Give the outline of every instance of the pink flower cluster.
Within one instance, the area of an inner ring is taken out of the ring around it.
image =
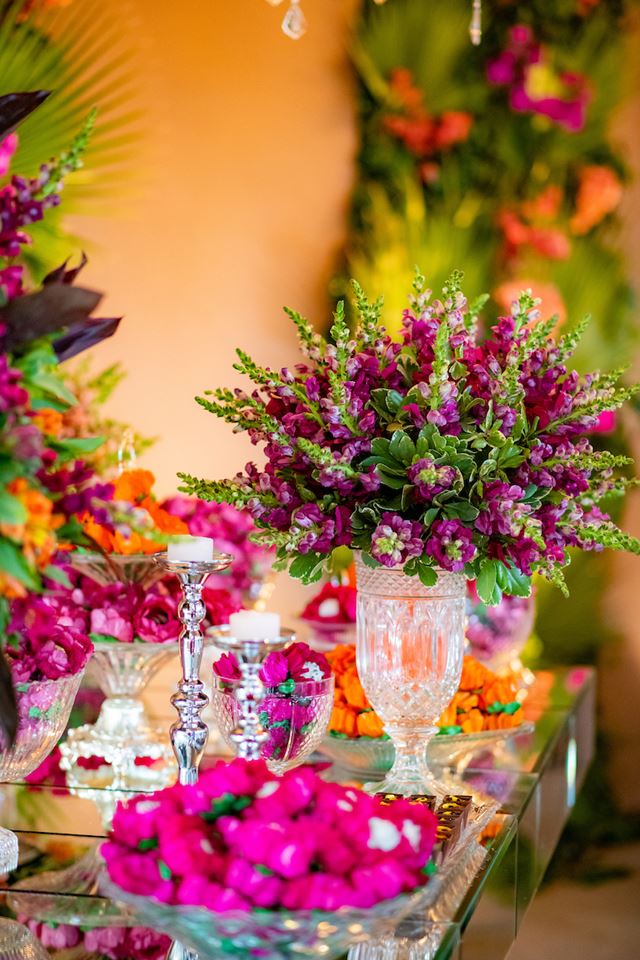
[[[177,785],[151,796],[137,797],[117,807],[109,841],[101,847],[110,879],[125,891],[171,904],[203,907],[217,913],[258,909],[334,911],[342,907],[368,908],[381,901],[415,889],[425,882],[425,872],[435,841],[437,820],[428,809],[402,800],[385,807],[376,799],[358,790],[323,781],[310,767],[298,768],[276,778],[263,762],[238,760],[228,763],[220,762],[193,786]]]
[[[139,641],[151,643],[176,642],[182,628],[178,613],[180,594],[172,579],[161,581],[146,589],[138,584],[116,583],[101,585],[87,577],[79,577],[70,570],[69,575],[76,580],[72,590],[58,588],[47,600],[60,614],[74,622],[95,641],[113,640],[124,643]],[[209,625],[228,622],[229,614],[238,608],[227,592],[206,587],[203,593]]]
[[[530,112],[545,116],[555,123],[571,132],[579,132],[585,126],[587,106],[590,100],[590,93],[585,75],[565,72],[556,75],[546,60],[546,53],[536,39],[530,27],[525,25],[517,25],[510,30],[508,46],[498,57],[488,64],[487,77],[490,84],[509,87],[510,108],[516,112]]]
[[[266,658],[259,675],[266,688],[266,694],[261,703],[260,720],[269,737],[263,747],[263,756],[267,759],[279,760],[290,759],[297,756],[313,724],[317,722],[317,705],[314,699],[319,695],[326,695],[326,685],[322,682],[331,676],[331,668],[324,654],[316,652],[305,643],[295,642],[281,652],[272,652]],[[234,654],[223,654],[213,665],[214,674],[219,680],[223,689],[228,686],[228,696],[233,696],[233,684],[242,677],[238,662]]]
[[[477,594],[474,583],[469,580],[467,591],[467,624],[465,634],[470,646],[470,653],[480,661],[498,666],[498,661],[505,656],[516,656],[528,638],[532,624],[534,609],[534,599],[514,596],[504,595],[496,606],[488,606],[481,601]]]
[[[19,684],[58,679],[75,675],[84,668],[93,650],[93,646],[82,625],[78,620],[60,608],[53,598],[28,595],[12,602],[11,617],[7,632],[8,636],[5,653],[9,660],[14,681]]]
[[[162,505],[165,510],[185,521],[192,536],[206,536],[214,539],[217,551],[231,555],[233,560],[229,568],[221,573],[212,575],[208,581],[208,586],[227,589],[232,592],[235,600],[250,599],[252,586],[266,577],[272,568],[273,551],[252,542],[250,536],[256,529],[254,522],[248,511],[240,510],[226,503],[207,503],[196,498],[176,496],[165,501]]]
[[[321,622],[327,624],[339,624],[356,623],[356,588],[349,585],[334,584],[327,581],[319,592],[305,607],[300,618],[312,622]]]
[[[145,927],[108,927],[84,930],[80,927],[67,924],[51,925],[23,917],[19,917],[47,950],[68,950],[83,945],[85,953],[97,955],[108,960],[164,960],[171,944],[170,937]]]

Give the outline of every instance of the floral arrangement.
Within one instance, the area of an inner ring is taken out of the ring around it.
[[[207,582],[209,586],[230,591],[235,599],[240,602],[254,599],[251,595],[255,585],[264,581],[270,574],[273,562],[273,551],[253,541],[251,536],[257,531],[253,520],[247,510],[239,510],[227,503],[206,503],[199,499],[176,496],[163,501],[162,508],[187,524],[189,535],[214,538],[216,549],[233,557],[231,565],[222,573],[210,576]]]
[[[465,656],[459,687],[451,703],[439,720],[439,735],[447,735],[517,727],[523,722],[521,706],[517,699],[518,687],[514,676],[499,677],[471,656]],[[326,655],[335,677],[334,705],[329,726],[331,735],[350,738],[387,738],[381,721],[369,702],[359,679],[356,663],[355,645],[341,644]]]
[[[156,643],[175,642],[182,628],[178,613],[180,593],[171,579],[161,580],[146,588],[137,583],[117,583],[100,584],[89,577],[79,576],[69,569],[70,587],[60,586],[48,593],[44,601],[60,619],[72,622],[95,642],[111,642],[128,643],[139,642]],[[205,625],[215,625],[228,622],[229,615],[238,608],[226,592],[205,588],[203,598],[207,611]],[[37,598],[31,597],[23,604],[28,607],[37,602]]]
[[[343,303],[336,309],[330,344],[294,313],[305,363],[277,372],[257,366],[242,350],[236,367],[256,384],[253,394],[219,388],[197,402],[264,446],[267,461],[263,470],[251,463],[232,481],[202,481],[182,473],[183,487],[205,499],[226,500],[251,511],[264,541],[276,545],[279,567],[308,582],[319,578],[332,549],[345,545],[360,550],[367,565],[399,567],[429,586],[436,583],[438,568],[475,578],[480,599],[495,604],[504,593],[527,596],[534,571],[565,590],[562,568],[570,562],[569,548],[600,549],[605,546],[640,552],[640,542],[622,533],[597,504],[606,496],[623,492],[632,482],[618,472],[632,462],[628,458],[594,450],[585,435],[603,411],[616,409],[635,394],[637,388],[618,386],[619,372],[581,377],[567,365],[585,328],[584,322],[556,341],[550,337],[555,321],[539,321],[536,300],[524,292],[483,341],[479,335],[477,317],[483,301],[469,305],[460,287],[461,274],[453,274],[437,300],[417,274],[409,309],[403,313],[401,342],[394,341],[379,324],[380,301],[372,305],[355,284],[359,323],[352,333],[345,320]]]
[[[159,504],[152,491],[155,480],[153,473],[142,468],[122,471],[114,482],[112,496],[114,509],[118,511],[114,522],[112,517],[90,511],[78,514],[85,538],[105,554],[113,553],[121,555],[150,554],[163,550],[169,537],[188,533],[187,524]]]
[[[503,596],[501,602],[494,606],[488,606],[479,599],[474,583],[469,581],[467,587],[467,621],[465,633],[472,655],[481,661],[498,666],[498,661],[504,658],[517,657],[531,630],[535,610],[533,597]]]
[[[270,738],[264,743],[262,755],[266,760],[277,760],[298,755],[300,748],[317,717],[317,708],[314,701],[315,685],[331,676],[331,668],[325,656],[309,647],[306,643],[294,642],[283,650],[268,654],[260,671],[259,676],[266,689],[264,698],[260,705],[260,722]],[[218,678],[223,689],[227,688],[231,694],[236,682],[243,678],[237,659],[232,652],[221,656],[213,665],[214,677]]]
[[[31,596],[13,601],[11,608],[11,617],[7,630],[5,654],[9,661],[14,680],[18,685],[57,679],[75,675],[84,669],[93,649],[91,640],[78,620],[59,608],[52,598]]]
[[[0,498],[0,603],[6,616],[7,598],[42,588],[42,575],[57,577],[52,561],[59,544],[68,540],[70,512],[92,508],[110,497],[110,487],[97,481],[92,470],[76,459],[97,449],[101,438],[63,437],[60,431],[61,420],[76,401],[57,369],[59,363],[116,331],[119,319],[97,320],[90,315],[101,299],[100,294],[72,285],[81,267],[68,270],[65,264],[45,277],[40,291],[27,290],[25,252],[30,240],[28,230],[59,204],[64,179],[80,167],[95,118],[90,117],[84,129],[59,159],[41,165],[38,175],[27,179],[14,173],[0,189],[0,444],[3,488]],[[4,176],[18,141],[12,129],[46,99],[46,92],[11,94],[0,98],[0,164]]]
[[[264,909],[333,911],[343,907],[367,907],[424,885],[436,836],[437,818],[425,807],[400,800],[388,807],[360,791],[324,781],[307,766],[274,777],[262,761],[235,760],[229,764],[221,762],[202,775],[197,786],[177,786],[117,806],[109,841],[101,847],[110,879],[127,892],[166,903],[199,906],[218,913]]]

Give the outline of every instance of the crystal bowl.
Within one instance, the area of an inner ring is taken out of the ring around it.
[[[329,733],[319,746],[319,750],[347,773],[364,780],[382,780],[394,763],[394,748],[391,739],[362,737],[350,738]],[[508,729],[455,734],[442,734],[430,739],[427,750],[429,761],[434,767],[442,767],[454,764],[459,765],[468,757],[485,748],[493,748],[515,736],[530,733],[534,728],[534,724],[526,722]]]
[[[0,752],[0,780],[6,782],[19,781],[33,772],[52,751],[61,737],[68,722],[71,710],[81,682],[84,670],[74,675],[57,679],[16,684],[16,690],[19,718],[16,740],[13,746]]]
[[[138,584],[146,589],[163,576],[164,572],[155,561],[156,554],[133,554],[129,555],[111,554],[105,554],[95,551],[84,552],[79,550],[69,553],[69,561],[76,571],[102,585],[117,583]]]
[[[263,700],[259,706],[261,723],[270,736],[263,746],[263,756],[271,770],[279,774],[300,764],[321,744],[327,728],[333,707],[334,678],[331,676],[322,680],[298,682],[290,693],[283,693],[276,687],[266,687]],[[240,686],[238,681],[230,682],[214,677],[212,701],[213,714],[226,743],[235,751],[235,746],[230,735],[239,724],[240,710],[234,691]]]
[[[434,876],[426,886],[415,892],[382,902],[367,910],[347,908],[330,913],[320,912],[259,910],[251,913],[234,913],[216,914],[202,907],[166,905],[147,897],[139,897],[124,891],[105,879],[100,886],[109,897],[131,906],[136,921],[162,931],[208,960],[216,960],[231,957],[259,957],[263,960],[282,960],[293,956],[320,957],[324,960],[333,960],[345,953],[350,945],[389,934],[397,923],[410,913],[425,908],[435,901],[440,889],[440,880]]]

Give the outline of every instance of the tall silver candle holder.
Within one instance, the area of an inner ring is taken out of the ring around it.
[[[198,767],[208,739],[208,727],[200,716],[208,701],[200,675],[200,671],[204,642],[204,637],[200,626],[206,614],[206,610],[202,597],[202,590],[207,577],[211,574],[226,569],[233,560],[229,554],[216,554],[211,561],[184,561],[170,560],[165,553],[155,559],[165,572],[176,575],[180,580],[183,596],[179,606],[179,616],[183,626],[179,639],[179,647],[182,670],[182,678],[171,701],[178,714],[178,721],[171,726],[170,732],[171,742],[178,766],[179,782],[186,785],[196,783],[198,778]]]
[[[259,707],[264,695],[264,687],[259,675],[260,670],[267,655],[282,648],[295,641],[296,637],[294,631],[287,629],[282,629],[279,637],[268,639],[237,639],[224,630],[216,632],[216,646],[228,652],[233,652],[238,660],[242,678],[234,688],[234,696],[238,703],[239,709],[238,723],[229,736],[235,747],[237,756],[247,760],[260,760],[263,745],[269,736],[262,726]]]

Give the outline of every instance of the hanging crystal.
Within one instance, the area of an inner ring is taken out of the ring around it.
[[[282,21],[282,29],[285,34],[292,39],[296,40],[301,38],[306,31],[307,25],[306,19],[298,0],[290,0],[290,5]]]
[[[469,29],[470,37],[472,44],[476,46],[480,44],[482,37],[482,11],[481,0],[473,0],[472,11],[472,16]]]
[[[117,452],[117,475],[120,476],[123,472],[135,469],[136,467],[137,457],[135,443],[135,434],[131,427],[127,427],[124,431]]]

